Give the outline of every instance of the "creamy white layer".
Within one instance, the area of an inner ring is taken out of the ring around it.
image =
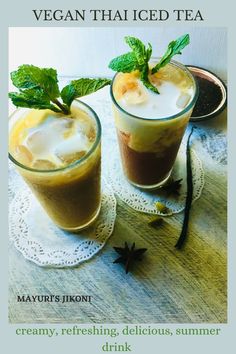
[[[177,114],[187,106],[191,99],[193,95],[193,90],[194,89],[190,88],[183,90],[179,86],[174,83],[167,81],[160,82],[160,85],[158,86],[159,94],[156,93],[146,88],[140,80],[138,80],[138,85],[137,89],[132,90],[128,90],[117,100],[119,104],[123,109],[129,113],[138,117],[153,119],[159,118],[163,118],[171,116]]]
[[[159,90],[158,94],[146,88],[141,81],[139,72],[125,73],[118,73],[115,78],[113,85],[113,93],[116,101],[123,111],[114,104],[113,106],[115,118],[116,126],[121,133],[125,134],[128,146],[134,150],[141,152],[155,152],[159,154],[164,153],[166,146],[173,144],[182,137],[185,128],[192,111],[192,106],[185,113],[184,110],[193,99],[195,91],[195,86],[192,77],[183,69],[171,64],[168,64],[156,74],[152,75],[150,73],[149,78],[153,85]],[[173,119],[163,119],[174,115],[178,115]],[[132,116],[143,119],[137,119]]]
[[[23,122],[16,123],[10,135],[10,142],[11,152],[18,161],[30,167],[38,169],[52,169],[68,165],[83,157],[90,149],[95,139],[96,132],[94,123],[90,117],[83,111],[79,109],[73,108],[71,116],[65,116],[59,115],[50,111],[43,111],[37,112],[37,118],[34,110],[30,111],[26,116],[22,118]]]

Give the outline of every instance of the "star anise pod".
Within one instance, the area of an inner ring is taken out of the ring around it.
[[[130,249],[126,241],[125,243],[125,247],[114,247],[114,249],[120,256],[112,263],[121,263],[125,265],[126,274],[129,272],[130,268],[131,265],[136,261],[140,261],[143,254],[147,249],[145,248],[135,249],[135,243],[133,243]]]
[[[171,194],[179,196],[180,194],[179,189],[180,191],[181,183],[183,179],[178,179],[180,180],[173,180],[168,183],[162,187],[162,191],[163,189],[168,195],[172,195]]]

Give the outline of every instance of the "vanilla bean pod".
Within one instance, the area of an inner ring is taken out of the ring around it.
[[[181,249],[186,241],[188,229],[189,218],[192,201],[193,193],[193,186],[192,173],[191,158],[190,141],[192,133],[193,133],[194,128],[193,126],[187,140],[186,153],[186,160],[187,180],[187,193],[185,207],[184,221],[183,222],[181,233],[177,242],[175,246],[177,249]]]

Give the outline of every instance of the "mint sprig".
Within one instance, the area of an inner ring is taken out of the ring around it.
[[[157,64],[156,66],[152,68],[152,74],[156,73],[161,67],[163,67],[169,63],[174,55],[178,54],[182,54],[181,51],[182,49],[190,43],[190,39],[189,34],[187,34],[180,37],[176,40],[170,42],[167,49],[165,53],[161,59]]]
[[[19,89],[19,92],[10,92],[9,96],[16,107],[22,107],[38,109],[49,109],[55,112],[66,114],[70,114],[70,107],[74,99],[87,95],[96,91],[111,83],[109,79],[89,79],[85,78],[77,80],[73,80],[70,84],[64,87],[61,92],[59,90],[57,74],[56,70],[49,68],[41,68],[31,65],[22,65],[16,70],[11,73],[12,84]]]
[[[128,73],[137,70],[141,73],[140,78],[144,85],[149,89],[157,93],[159,93],[156,87],[152,85],[148,78],[148,70],[149,72],[148,62],[150,59],[152,52],[152,47],[150,43],[148,43],[147,49],[141,40],[135,37],[127,36],[125,38],[126,42],[132,50],[132,51],[117,57],[112,60],[109,64],[109,68],[115,71],[119,72]]]
[[[119,72],[128,73],[137,70],[140,72],[140,78],[143,83],[145,87],[154,92],[159,94],[158,89],[150,82],[149,77],[149,64],[148,64],[152,54],[152,47],[150,43],[148,43],[147,48],[144,44],[140,39],[134,37],[128,36],[124,38],[126,42],[132,50],[132,51],[114,58],[109,64],[109,68],[115,71]],[[181,54],[181,50],[190,42],[188,34],[185,34],[174,41],[170,42],[168,46],[167,50],[163,56],[154,68],[152,68],[151,73],[154,74],[161,68],[168,64],[174,55]]]

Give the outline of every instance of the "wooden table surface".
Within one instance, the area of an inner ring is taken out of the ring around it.
[[[226,165],[226,112],[223,112],[218,118],[197,125],[199,133],[194,142],[195,148],[202,160],[205,172],[205,184],[201,197],[192,206],[188,239],[183,251],[173,248],[180,232],[183,218],[183,212],[167,218],[162,226],[158,229],[148,226],[149,215],[135,211],[117,198],[117,217],[113,234],[101,252],[89,261],[74,268],[60,269],[42,268],[27,260],[10,243],[9,252],[9,322],[14,323],[160,323],[223,323],[227,321],[227,192]],[[117,255],[112,246],[120,246],[126,241],[137,243],[137,247],[144,247],[148,249],[143,259],[132,272],[126,275],[122,266],[113,262]],[[17,302],[17,295],[92,295],[92,303],[27,303]]]

